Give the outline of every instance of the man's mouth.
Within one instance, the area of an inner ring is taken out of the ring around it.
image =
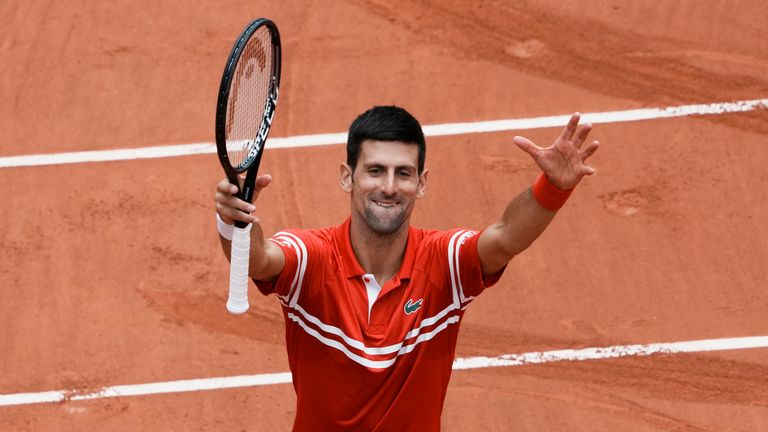
[[[396,206],[397,205],[397,201],[377,200],[373,200],[374,203],[378,206],[386,208],[391,208]]]

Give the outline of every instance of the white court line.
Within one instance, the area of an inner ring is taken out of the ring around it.
[[[568,349],[517,354],[508,354],[495,357],[472,357],[455,359],[453,369],[458,370],[508,366],[520,366],[565,361],[579,361],[609,359],[625,357],[648,356],[658,354],[692,353],[744,349],[768,348],[768,336],[719,339],[637,345],[625,345],[576,349]],[[270,385],[291,383],[291,376],[289,372],[174,381],[105,387],[95,391],[77,390],[66,390],[0,395],[0,407],[7,406],[120,397],[160,394]]]
[[[216,153],[214,142],[200,143],[125,149],[12,156],[0,157],[0,168],[18,167],[126,160],[169,157]],[[739,101],[677,106],[592,113],[587,113],[582,116],[582,121],[594,124],[636,121],[688,116],[744,112],[768,109],[768,99],[754,99]],[[565,115],[488,121],[425,125],[422,130],[428,137],[542,128],[564,126],[571,114]],[[269,138],[266,145],[270,149],[341,144],[346,142],[347,134],[343,133],[305,135],[281,138]]]

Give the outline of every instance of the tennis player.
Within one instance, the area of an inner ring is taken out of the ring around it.
[[[298,404],[293,431],[439,431],[441,413],[451,372],[462,314],[473,299],[498,281],[510,259],[527,248],[542,233],[582,178],[596,171],[584,162],[598,149],[598,141],[586,142],[591,125],[579,125],[579,114],[574,114],[556,141],[550,147],[540,147],[524,137],[514,137],[512,141],[531,156],[542,172],[532,186],[513,198],[497,221],[481,231],[462,229],[439,231],[411,227],[409,221],[417,199],[426,194],[428,172],[425,168],[425,140],[419,122],[401,107],[377,106],[360,115],[349,128],[346,163],[340,165],[340,184],[350,197],[350,216],[338,226],[320,229],[292,229],[278,232],[266,240],[253,205],[235,198],[236,188],[225,179],[218,184],[215,199],[224,254],[230,251],[228,235],[235,220],[253,223],[249,271],[262,295],[274,294],[281,302],[286,328],[286,346]],[[255,197],[272,182],[269,174],[258,177]]]

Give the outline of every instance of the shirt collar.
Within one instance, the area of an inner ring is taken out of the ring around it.
[[[337,227],[335,236],[338,246],[339,252],[344,268],[346,278],[357,277],[367,274],[358,261],[352,248],[350,235],[351,217],[349,217],[341,225]],[[396,276],[400,279],[410,279],[416,255],[416,243],[415,228],[409,226],[408,231],[408,238],[402,264]]]

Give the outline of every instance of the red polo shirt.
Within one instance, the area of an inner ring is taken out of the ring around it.
[[[256,282],[262,294],[276,294],[282,303],[286,327],[286,345],[297,401],[294,431],[439,431],[441,412],[451,372],[459,326],[465,309],[472,299],[498,280],[502,272],[483,278],[477,251],[478,232],[468,230],[434,231],[410,228],[404,258],[399,272],[382,286],[360,266],[352,250],[349,233],[350,218],[341,226],[316,230],[293,230],[276,233],[271,240],[283,249],[286,267],[274,283]]]

